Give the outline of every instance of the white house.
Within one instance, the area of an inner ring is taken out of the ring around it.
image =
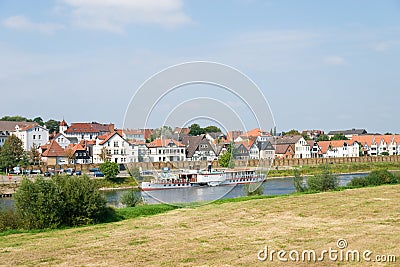
[[[186,157],[186,146],[178,141],[171,139],[162,139],[158,138],[152,142],[146,144],[148,149],[147,154],[151,162],[184,161]]]
[[[364,155],[372,156],[387,155],[400,155],[400,135],[363,135],[361,136],[353,136],[352,141],[358,142],[362,146]]]
[[[149,160],[149,158],[147,156],[147,147],[144,141],[136,141],[134,142],[130,142],[132,148],[131,150],[132,162],[148,162]]]
[[[357,142],[350,140],[334,140],[330,141],[322,141],[318,142],[318,146],[321,148],[321,152],[324,158],[350,157],[359,157],[359,145]]]
[[[300,135],[284,135],[286,136],[278,137],[276,139],[276,145],[293,145],[295,150],[294,152],[295,152],[294,158],[311,158],[311,155],[310,146],[304,138]]]
[[[77,138],[75,137],[68,137],[64,134],[62,133],[58,133],[54,138],[61,147],[65,149],[65,148],[71,144],[75,144],[79,143]]]
[[[15,132],[13,134],[18,137],[22,141],[24,150],[28,151],[33,147],[35,146],[37,148],[47,143],[49,139],[49,134],[47,129],[37,124],[32,124],[34,125],[30,125],[22,127],[21,128],[18,124],[15,128]]]
[[[112,162],[119,163],[123,163],[134,162],[134,155],[132,155],[132,147],[130,143],[126,140],[117,132],[114,132],[109,134],[96,137],[96,143],[93,147],[93,163],[103,163],[101,156],[103,149],[106,149],[108,158]]]

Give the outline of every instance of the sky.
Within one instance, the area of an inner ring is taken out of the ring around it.
[[[20,115],[32,118],[40,115],[45,121],[51,118],[71,122],[95,121],[123,126],[126,111],[139,87],[153,75],[168,67],[190,61],[210,61],[228,65],[248,76],[260,89],[268,102],[278,131],[313,129],[333,130],[340,129],[364,128],[371,132],[400,132],[400,4],[399,0],[366,1],[362,0],[315,1],[277,0],[186,1],[182,0],[43,0],[39,1],[17,0],[0,0],[0,115]],[[197,85],[196,89],[184,88],[160,100],[156,116],[165,119],[165,114],[188,99],[199,97],[212,97],[233,107],[242,105],[239,100],[213,86]],[[250,120],[251,114],[242,113],[241,120]],[[159,121],[154,119],[151,126],[156,127]]]

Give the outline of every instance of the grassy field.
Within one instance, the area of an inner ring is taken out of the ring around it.
[[[313,249],[319,252],[324,249],[337,249],[336,241],[344,237],[348,243],[348,249],[369,250],[373,251],[372,258],[378,255],[396,255],[398,267],[400,258],[400,185],[393,185],[315,194],[287,196],[236,202],[216,203],[195,208],[183,208],[152,216],[140,217],[112,223],[69,229],[6,235],[0,237],[0,265],[27,265],[36,266],[40,265],[87,266],[261,266],[282,265],[275,257],[273,262],[268,261],[262,262],[257,259],[257,253],[267,245],[270,249],[298,250]],[[377,265],[377,263],[341,263],[329,261],[326,256],[325,261],[318,266],[360,266]],[[288,265],[297,266],[310,264],[289,262]],[[126,210],[124,214],[128,217],[135,217]],[[383,264],[380,266],[395,266],[395,264]]]

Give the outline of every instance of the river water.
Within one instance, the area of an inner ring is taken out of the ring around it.
[[[237,185],[235,186],[200,187],[196,188],[187,188],[164,190],[160,190],[141,192],[143,198],[145,202],[150,204],[159,203],[178,203],[201,202],[207,202],[219,199],[233,198],[246,195],[245,189],[245,185]],[[295,190],[293,183],[293,177],[289,177],[285,178],[272,178],[263,183],[264,195],[279,195],[288,194],[294,192]],[[109,205],[116,207],[121,207],[120,198],[127,190],[115,190],[111,191],[102,191]],[[365,176],[368,174],[344,174],[346,175],[338,175],[339,185],[344,186],[355,177]],[[13,207],[13,199],[9,198],[0,198],[0,207]]]

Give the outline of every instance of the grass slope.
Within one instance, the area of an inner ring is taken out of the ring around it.
[[[266,245],[271,249],[299,250],[312,249],[319,251],[330,248],[336,249],[336,241],[340,238],[345,238],[348,243],[348,249],[370,250],[377,254],[397,255],[397,265],[400,260],[400,206],[400,185],[395,185],[313,194],[260,199],[238,202],[219,203],[193,208],[183,208],[152,216],[142,217],[106,224],[78,228],[32,233],[13,234],[0,237],[0,265],[30,265],[99,266],[257,266],[283,265],[279,262],[258,262],[256,253]],[[326,261],[319,266],[337,266],[338,263]],[[369,266],[365,262],[347,264],[353,266]],[[308,265],[305,263],[288,263],[293,266]]]

